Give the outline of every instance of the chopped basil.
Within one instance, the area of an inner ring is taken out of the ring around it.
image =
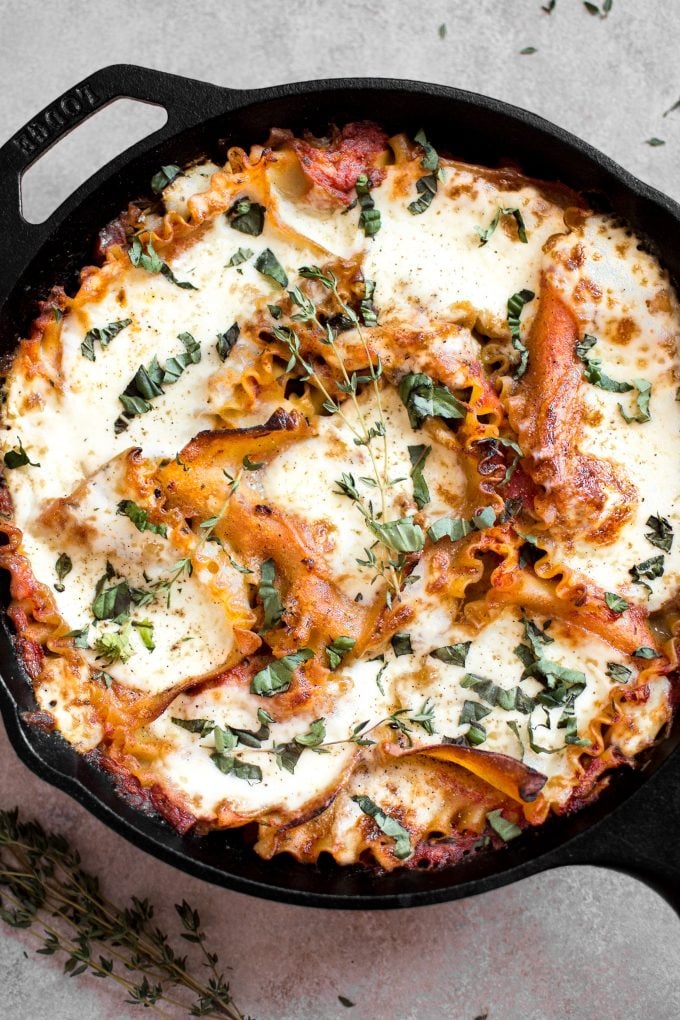
[[[527,289],[523,289],[511,296],[507,303],[507,320],[511,335],[512,346],[519,354],[519,359],[515,373],[515,378],[521,378],[527,370],[529,353],[521,338],[520,317],[524,306],[535,298],[535,293]]]
[[[606,391],[622,393],[631,391],[633,387],[630,383],[615,380],[603,373],[601,359],[592,357],[589,352],[597,342],[597,338],[586,333],[581,341],[577,344],[575,349],[577,355],[584,365],[586,378],[588,382]]]
[[[604,596],[607,607],[614,612],[620,614],[627,610],[631,606],[623,598],[612,592],[605,592]]]
[[[119,398],[124,408],[124,417],[129,418],[149,412],[152,407],[150,401],[164,394],[163,385],[174,384],[188,366],[201,362],[201,346],[190,333],[186,332],[177,335],[185,349],[183,353],[167,359],[164,366],[160,365],[156,355],[148,366],[140,365],[135,375]],[[119,430],[128,428],[124,421]]]
[[[538,51],[536,47],[531,46],[527,46],[520,50],[519,53],[521,55],[530,55],[534,54]]]
[[[132,594],[128,582],[124,579],[107,588],[103,587],[102,582],[106,581],[106,575],[98,584],[92,607],[93,616],[97,620],[115,619],[129,612],[132,601]]]
[[[652,648],[647,646],[640,646],[631,653],[632,657],[649,660],[664,657],[663,655]]]
[[[367,326],[372,326],[378,323],[377,315],[373,301],[376,285],[375,281],[368,279],[364,279],[364,295],[360,303],[360,315],[363,323]],[[345,315],[340,315],[333,318],[339,331],[343,330],[351,329],[354,324],[351,318]]]
[[[448,420],[464,418],[467,410],[466,406],[452,394],[446,386],[437,384],[428,376],[422,373],[407,373],[401,380],[398,390],[401,399],[407,409],[411,426],[415,429],[419,428],[427,417],[439,416]]]
[[[452,541],[457,541],[468,535],[474,531],[492,527],[496,520],[495,512],[492,507],[485,507],[477,514],[473,515],[471,520],[467,520],[447,517],[438,519],[427,530],[427,534],[432,542],[439,542],[443,537],[447,537]]]
[[[443,662],[453,664],[461,667],[465,666],[468,653],[472,643],[471,641],[457,643],[453,645],[443,646],[432,650],[428,655]]]
[[[637,413],[633,415],[629,415],[624,408],[622,404],[618,403],[618,408],[622,416],[627,424],[648,422],[651,418],[650,407],[650,402],[652,386],[650,382],[642,378],[637,378],[633,380],[633,385],[637,390],[637,394],[635,400],[637,409]]]
[[[344,657],[348,652],[352,650],[355,644],[355,639],[347,636],[340,636],[332,641],[332,643],[326,647],[326,653],[328,657],[330,669],[333,670],[337,668]]]
[[[40,467],[40,463],[31,461],[29,456],[25,449],[19,436],[17,437],[18,448],[12,449],[5,452],[3,460],[6,468],[11,469],[16,469],[28,465],[36,467]]]
[[[666,518],[652,514],[646,521],[646,527],[652,529],[645,534],[645,538],[653,545],[661,549],[666,553],[670,553],[672,547],[674,534],[672,526]]]
[[[275,304],[268,304],[267,307],[273,319],[278,320],[281,318],[283,313],[281,307]]]
[[[72,638],[76,647],[83,649],[89,649],[89,631],[90,625],[87,624],[80,629],[70,631],[63,636],[66,638]]]
[[[262,628],[259,633],[263,634],[277,625],[283,616],[284,608],[278,592],[274,586],[275,576],[275,565],[273,559],[268,559],[262,563],[260,583],[258,589],[258,595],[262,603],[264,615]]]
[[[258,257],[255,263],[255,267],[263,276],[267,277],[284,288],[288,286],[288,277],[283,268],[272,251],[267,247]]]
[[[163,524],[156,524],[149,521],[147,510],[138,506],[134,501],[127,499],[119,501],[116,512],[120,515],[127,516],[130,520],[140,532],[148,531],[162,536],[167,538],[167,525]]]
[[[263,232],[266,207],[245,198],[238,201],[227,211],[226,216],[231,227],[245,234],[253,236],[258,236]]]
[[[259,766],[239,759],[231,755],[217,751],[209,756],[217,768],[225,775],[233,775],[237,778],[245,780],[251,785],[256,785],[262,781],[262,772]]]
[[[379,210],[375,208],[375,204],[373,199],[370,194],[371,185],[368,178],[365,174],[360,174],[357,178],[355,185],[359,204],[361,210],[359,220],[359,224],[367,237],[372,237],[379,231],[381,224],[381,214]]]
[[[408,632],[397,632],[392,637],[390,642],[396,657],[413,654],[410,635]]]
[[[432,449],[430,445],[422,445],[408,446],[408,452],[412,466],[411,473],[411,478],[413,482],[413,489],[414,499],[418,508],[421,509],[430,502],[430,493],[423,472],[424,467]]]
[[[199,735],[200,738],[203,738],[210,734],[215,728],[215,723],[208,719],[204,718],[195,718],[187,719],[171,717],[172,723],[186,730],[191,733]]]
[[[58,583],[54,585],[55,590],[61,593],[66,589],[63,583],[64,578],[71,572],[73,566],[71,558],[65,553],[61,553],[56,560],[55,571],[58,579]]]
[[[387,836],[395,840],[394,854],[397,859],[402,860],[409,858],[412,854],[410,839],[410,833],[394,818],[389,815],[367,796],[363,795],[353,795],[352,800],[358,805],[362,812],[372,818],[383,833]]]
[[[294,737],[295,743],[303,747],[316,748],[324,742],[326,734],[325,721],[322,717],[315,720],[311,723],[308,731],[304,734]]]
[[[170,164],[171,165],[163,165],[160,170],[151,178],[151,189],[155,194],[159,194],[174,180],[179,176],[183,176],[183,172],[179,166]]]
[[[249,471],[255,471],[260,469],[264,466],[264,462],[255,462],[250,460],[250,457],[247,453],[242,460],[242,464],[245,469]]]
[[[440,166],[438,154],[434,148],[428,141],[422,129],[415,136],[415,141],[424,149],[424,155],[421,161],[423,168],[431,172],[417,180],[416,187],[419,197],[408,205],[408,211],[415,215],[424,213],[431,204],[438,188],[438,181],[443,179],[443,171]]]
[[[399,553],[418,552],[423,549],[425,537],[421,527],[415,523],[413,517],[408,517],[383,523],[367,518],[366,525],[387,548]]]
[[[657,137],[651,137],[644,142],[651,147],[657,147],[662,146],[666,144],[665,140],[661,139]]]
[[[118,661],[125,662],[135,653],[129,641],[131,630],[130,620],[126,620],[118,632],[107,631],[99,634],[95,641],[94,650],[98,653],[97,658],[106,660],[106,665],[111,665]]]
[[[144,645],[149,651],[153,651],[155,648],[153,637],[154,624],[147,620],[142,621],[132,621],[132,625],[137,631]]]
[[[132,319],[128,318],[126,319],[114,321],[103,327],[94,327],[87,332],[81,345],[81,354],[93,363],[96,359],[94,343],[99,340],[101,348],[105,349],[116,335],[132,323]]]
[[[613,679],[616,683],[625,684],[632,678],[633,672],[630,668],[618,663],[612,662],[607,662],[606,675]]]
[[[514,218],[517,226],[519,240],[523,243],[528,243],[528,239],[525,224],[521,213],[518,208],[505,207],[498,207],[497,211],[491,223],[487,228],[475,227],[476,232],[479,234],[480,239],[479,246],[486,245],[498,226],[502,217],[510,215]],[[536,52],[532,48],[531,52]]]
[[[227,267],[237,267],[252,257],[255,252],[251,249],[239,247],[236,252],[232,255],[227,264]]]
[[[665,556],[663,554],[651,558],[633,566],[629,571],[634,583],[641,584],[651,595],[652,589],[643,579],[644,578],[651,580],[662,576],[664,572]]]
[[[140,268],[151,274],[160,274],[180,288],[198,290],[190,281],[178,281],[168,264],[161,259],[155,250],[151,238],[147,241],[145,249],[139,238],[135,237],[129,252],[129,259],[133,266]]]
[[[490,826],[494,831],[505,843],[521,835],[521,828],[504,817],[500,808],[487,813],[486,819]]]
[[[294,672],[300,664],[312,658],[314,654],[310,648],[303,648],[296,652],[274,661],[254,676],[251,685],[251,692],[260,696],[269,697],[287,691],[291,684]]]
[[[497,706],[506,711],[518,711],[524,714],[529,714],[535,706],[535,701],[518,686],[508,689],[498,686],[490,679],[473,674],[466,674],[460,682],[461,688],[474,690],[481,700],[492,707]]]
[[[234,322],[228,330],[221,334],[217,334],[217,342],[216,347],[218,355],[223,362],[227,359],[239,337],[240,333],[240,328],[237,322]]]
[[[298,761],[304,749],[304,747],[295,743],[295,741],[291,741],[285,744],[276,745],[274,749],[276,756],[276,761],[278,768],[287,770],[293,775]]]

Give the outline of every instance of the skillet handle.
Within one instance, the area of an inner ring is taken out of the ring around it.
[[[166,124],[151,136],[151,140],[158,142],[196,124],[212,114],[223,112],[230,107],[229,97],[239,95],[236,91],[134,65],[118,64],[100,69],[66,92],[36,115],[30,122],[16,132],[0,150],[0,231],[3,238],[11,237],[14,266],[18,265],[48,237],[59,217],[59,209],[41,224],[32,224],[25,220],[21,211],[21,179],[26,170],[60,139],[97,111],[119,98],[128,98],[159,105],[169,114]]]
[[[557,865],[584,864],[608,867],[628,874],[643,881],[663,897],[680,916],[680,748],[675,750],[648,780],[643,782],[638,790],[611,814],[556,852],[553,863]]]

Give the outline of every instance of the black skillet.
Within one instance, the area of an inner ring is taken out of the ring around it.
[[[531,176],[562,181],[624,218],[646,241],[680,284],[680,206],[639,181],[585,143],[534,115],[495,100],[441,86],[407,81],[368,79],[310,82],[256,90],[232,90],[129,65],[116,65],[100,70],[48,106],[0,149],[0,354],[10,352],[35,313],[35,300],[58,281],[74,292],[79,268],[90,261],[96,231],[138,195],[148,194],[150,178],[163,163],[182,164],[202,154],[224,159],[224,142],[245,146],[265,140],[272,125],[323,133],[329,124],[369,118],[379,121],[389,131],[424,129],[435,145],[467,160],[495,166],[504,159],[514,160]],[[22,760],[41,778],[66,791],[110,827],[151,854],[209,882],[266,898],[317,907],[352,908],[391,908],[433,903],[480,893],[546,869],[569,864],[591,864],[611,867],[638,877],[660,892],[680,913],[680,719],[666,739],[645,755],[637,769],[619,769],[600,799],[571,817],[554,819],[497,852],[485,852],[452,869],[403,871],[382,875],[333,865],[303,866],[287,856],[263,862],[244,843],[238,833],[214,833],[204,838],[181,837],[156,815],[139,810],[115,789],[109,776],[77,754],[58,734],[44,732],[26,724],[22,715],[36,708],[30,682],[16,655],[10,625],[2,611],[0,622],[0,704],[11,742]],[[31,226],[21,215],[20,184],[22,173],[57,140],[96,110],[122,96],[161,105],[169,113],[165,126],[112,161],[78,189],[45,223]],[[3,579],[0,600],[7,605],[7,578]]]

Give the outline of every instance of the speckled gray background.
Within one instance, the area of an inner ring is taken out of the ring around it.
[[[559,0],[550,17],[540,10],[545,0],[431,0],[426,4],[364,0],[274,0],[186,3],[175,0],[94,3],[0,0],[0,141],[6,138],[53,98],[98,67],[119,61],[134,62],[239,88],[308,78],[361,75],[417,78],[461,86],[530,108],[587,139],[645,180],[680,199],[680,112],[661,116],[680,95],[680,3],[663,0],[616,0],[606,21],[588,15],[580,0]],[[106,890],[117,896],[148,895],[160,906],[161,921],[173,924],[172,903],[185,897],[197,905],[223,958],[234,966],[230,976],[238,1004],[260,1020],[470,1020],[487,1010],[490,1020],[675,1020],[680,1014],[680,921],[658,896],[630,878],[591,868],[566,869],[463,902],[389,914],[328,912],[266,903],[209,887],[145,856],[101,825],[74,802],[36,779],[17,761],[2,732],[0,736],[0,807],[22,803],[27,811],[66,833],[81,849],[87,865],[103,874]],[[107,983],[88,978],[66,979],[57,960],[33,956],[28,938],[0,926],[0,1017],[21,1020],[47,1015],[53,1020],[100,1020],[138,1016]],[[119,103],[77,131],[43,161],[27,183],[27,209],[38,219],[108,157],[158,124],[158,111]],[[351,1010],[339,1005],[339,993],[357,1003]],[[663,147],[644,144],[653,135],[667,141]],[[529,45],[538,49],[533,55],[519,55]]]

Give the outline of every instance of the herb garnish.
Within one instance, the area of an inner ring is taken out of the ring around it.
[[[633,566],[629,571],[634,583],[639,584],[647,590],[650,595],[653,589],[642,579],[645,578],[650,580],[662,576],[664,572],[665,557],[663,554],[653,557]]]
[[[164,394],[163,386],[175,383],[189,365],[199,363],[201,359],[201,346],[190,333],[186,332],[177,335],[186,350],[182,353],[167,359],[164,366],[160,365],[155,354],[149,366],[140,365],[135,375],[119,398],[125,412],[117,421],[117,431],[123,431],[129,426],[125,420],[149,412],[152,408],[150,401]]]
[[[240,334],[240,328],[237,322],[234,322],[231,327],[223,333],[217,335],[217,340],[216,349],[221,361],[225,361],[228,357],[237,341]]]
[[[167,525],[163,524],[156,524],[148,520],[148,514],[147,510],[138,506],[134,501],[127,499],[119,501],[116,512],[120,515],[127,516],[130,520],[140,532],[148,531],[159,535],[163,537],[167,537]]]
[[[479,247],[486,245],[495,231],[503,217],[508,216],[512,216],[515,221],[520,242],[524,243],[528,243],[526,228],[521,212],[518,208],[504,207],[499,206],[491,223],[487,228],[476,226],[475,229],[480,238]],[[531,52],[536,52],[532,48]]]
[[[397,632],[392,637],[390,642],[396,657],[413,654],[413,649],[411,643],[411,638],[409,632]]]
[[[613,662],[607,662],[606,674],[617,683],[624,684],[628,682],[633,677],[633,671],[625,665]]]
[[[287,287],[288,283],[288,278],[285,271],[272,251],[267,247],[258,257],[255,262],[255,268],[262,275],[270,279],[283,288]]]
[[[652,529],[645,534],[645,538],[653,545],[661,549],[666,553],[670,553],[672,547],[674,535],[672,526],[667,519],[659,515],[651,515],[646,522],[646,527]]]
[[[263,232],[266,207],[245,198],[234,203],[225,215],[231,227],[245,234],[253,236],[258,236]]]
[[[519,836],[522,832],[521,828],[504,817],[500,808],[487,813],[486,820],[494,831],[504,842],[508,842],[513,839]]]
[[[413,490],[414,500],[418,508],[422,510],[424,506],[430,502],[430,494],[428,486],[423,473],[426,462],[432,450],[431,446],[422,444],[420,445],[408,446],[408,451],[412,466],[411,473],[411,478],[413,482]]]
[[[359,205],[361,210],[359,220],[359,224],[367,237],[372,237],[379,231],[381,224],[381,214],[379,209],[375,208],[375,204],[370,192],[372,186],[366,174],[360,174],[357,178],[355,185]]]
[[[402,860],[409,858],[412,854],[410,839],[410,832],[394,818],[388,814],[366,795],[354,795],[351,799],[358,805],[362,812],[372,818],[383,833],[389,837],[395,839],[394,854],[397,859]]]
[[[530,714],[536,704],[535,699],[525,693],[521,687],[505,688],[498,686],[490,679],[473,674],[465,674],[459,685],[465,689],[474,689],[481,701],[492,707],[497,706],[506,711],[517,711],[523,714]]]
[[[438,416],[448,420],[464,418],[468,409],[445,385],[437,384],[427,375],[422,373],[407,373],[400,382],[398,389],[399,395],[408,412],[410,424],[415,429],[419,429],[427,417]]]
[[[303,648],[296,652],[274,661],[254,676],[251,685],[251,692],[260,696],[269,697],[287,691],[290,686],[295,671],[300,664],[314,657],[314,652],[308,648]]]
[[[606,604],[609,609],[618,614],[620,614],[627,610],[631,606],[624,599],[615,593],[609,592],[605,592],[604,598]]]
[[[582,340],[576,346],[576,354],[585,366],[585,375],[588,382],[606,391],[621,393],[629,392],[636,388],[638,392],[636,398],[637,414],[629,415],[620,403],[617,405],[622,416],[628,424],[634,422],[643,423],[650,420],[649,406],[651,393],[651,383],[641,378],[636,378],[631,383],[614,380],[603,372],[601,359],[595,358],[589,353],[598,341],[593,335],[585,334]]]
[[[262,603],[264,615],[262,627],[258,633],[263,634],[277,625],[283,616],[284,609],[278,592],[274,586],[275,574],[275,565],[273,559],[268,559],[262,563],[260,583],[258,589],[258,595]]]
[[[65,553],[61,553],[56,560],[55,571],[59,582],[54,585],[55,590],[60,593],[64,591],[65,587],[63,583],[64,578],[72,571],[73,564],[71,558]]]
[[[637,413],[633,415],[629,415],[620,403],[617,405],[620,412],[627,424],[634,423],[644,423],[649,421],[651,417],[649,405],[650,401],[652,386],[650,382],[642,378],[634,378],[632,384],[638,391],[635,400],[636,401]]]
[[[161,259],[155,250],[152,241],[149,237],[145,248],[139,238],[135,237],[128,253],[130,261],[133,266],[140,268],[151,274],[161,274],[172,283],[182,289],[198,290],[190,281],[178,281],[169,265]]]
[[[496,514],[492,507],[485,507],[469,520],[447,517],[436,520],[427,530],[427,534],[431,541],[436,543],[446,536],[452,541],[457,541],[470,534],[475,530],[482,530],[493,526],[496,521]]]
[[[424,213],[431,204],[438,188],[438,182],[444,180],[444,173],[439,161],[439,157],[435,149],[428,141],[422,128],[415,136],[415,141],[424,149],[424,155],[421,161],[421,165],[430,172],[426,175],[420,177],[416,183],[416,187],[419,197],[408,205],[408,211],[414,215]]]
[[[96,359],[94,343],[99,340],[101,348],[106,349],[113,338],[121,331],[132,323],[132,319],[128,318],[126,319],[114,321],[103,327],[94,327],[87,332],[81,345],[81,354],[93,363]]]
[[[472,643],[470,641],[444,646],[432,650],[428,655],[443,662],[456,665],[461,667],[465,666],[468,653]]]
[[[511,296],[507,303],[507,320],[511,336],[512,346],[519,354],[519,359],[515,372],[515,378],[521,378],[527,370],[529,353],[521,338],[520,316],[525,305],[533,300],[535,296],[534,292],[527,289],[523,289]]]
[[[340,636],[333,640],[331,644],[326,647],[326,653],[328,657],[330,670],[335,670],[340,664],[345,655],[352,650],[356,642],[355,639],[347,636]]]
[[[11,469],[16,469],[28,465],[36,467],[40,467],[40,463],[31,461],[29,456],[25,449],[19,436],[17,437],[18,448],[12,449],[5,452],[3,460],[6,468]]]
[[[155,194],[159,194],[174,180],[179,176],[183,176],[183,172],[179,166],[171,164],[167,165],[163,165],[160,170],[151,179],[151,189]]]
[[[631,657],[646,659],[648,660],[665,657],[663,655],[652,648],[647,646],[640,646],[631,653]]]
[[[230,258],[227,264],[227,268],[238,267],[252,257],[254,253],[254,251],[248,248],[243,248],[239,247],[235,253]]]

